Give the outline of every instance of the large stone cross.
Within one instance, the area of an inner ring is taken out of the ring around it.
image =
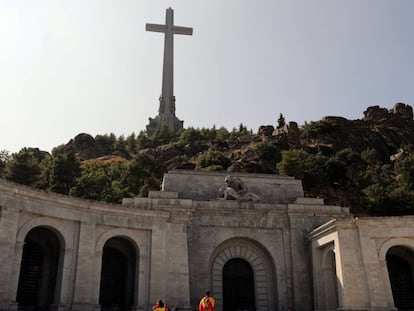
[[[175,116],[175,99],[173,91],[173,35],[175,34],[192,35],[193,29],[186,27],[174,26],[173,15],[173,10],[171,7],[166,10],[166,21],[165,25],[153,24],[146,24],[146,31],[161,32],[165,34],[164,45],[163,73],[162,84],[162,91],[160,99],[159,115],[154,119],[150,119],[150,123],[147,127],[147,131],[150,135],[158,128],[165,126],[169,127],[171,130],[175,131],[181,127],[183,122],[178,120]]]

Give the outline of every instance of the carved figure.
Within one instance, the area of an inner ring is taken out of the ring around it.
[[[219,190],[219,198],[226,200],[250,201],[256,202],[260,201],[260,197],[253,193],[248,191],[248,187],[244,184],[240,178],[227,175],[224,180],[224,184]]]

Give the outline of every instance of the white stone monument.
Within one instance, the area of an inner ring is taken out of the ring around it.
[[[146,31],[160,32],[164,33],[164,51],[163,68],[162,91],[160,98],[159,113],[155,119],[149,118],[149,123],[147,126],[147,134],[152,135],[158,128],[167,127],[174,132],[183,128],[183,121],[180,121],[175,115],[175,98],[173,90],[173,38],[174,34],[192,35],[193,29],[186,27],[174,26],[173,16],[174,13],[171,7],[166,10],[166,21],[165,25],[153,24],[146,24]]]

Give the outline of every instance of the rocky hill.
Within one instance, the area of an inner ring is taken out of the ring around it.
[[[270,156],[266,157],[263,153],[270,152],[279,153],[284,150],[295,149],[302,149],[312,153],[320,152],[326,155],[332,155],[345,148],[350,148],[359,153],[368,149],[375,149],[380,159],[385,162],[389,160],[392,155],[397,154],[399,150],[414,143],[414,129],[413,110],[411,106],[401,103],[397,103],[390,109],[373,106],[367,108],[362,119],[350,120],[340,117],[326,116],[319,121],[311,122],[300,127],[294,122],[290,122],[279,128],[272,125],[262,125],[256,133],[246,133],[236,134],[231,137],[226,137],[221,141],[209,141],[204,137],[194,138],[190,141],[180,141],[179,136],[171,138],[167,143],[140,149],[138,153],[145,153],[154,157],[165,171],[178,168],[195,169],[198,157],[209,149],[214,149],[226,153],[231,162],[227,170],[232,171],[238,171],[268,173],[276,173],[276,164],[277,158]],[[107,148],[99,137],[94,138],[88,134],[83,133],[78,135],[67,144],[74,147],[82,160],[102,157],[113,151]],[[117,150],[115,155],[129,158],[133,155],[124,150]]]
[[[290,175],[302,180],[306,196],[323,197],[326,203],[353,207],[353,212],[376,214],[414,214],[414,124],[412,107],[398,102],[390,109],[373,106],[367,108],[362,119],[351,120],[341,117],[328,116],[301,126],[294,122],[285,123],[283,116],[279,118],[278,125],[263,125],[254,133],[241,124],[238,129],[228,130],[224,128],[197,129],[187,128],[178,133],[172,133],[166,128],[157,131],[149,137],[145,132],[117,137],[113,134],[98,135],[94,137],[85,133],[78,134],[66,144],[55,147],[51,155],[36,148],[23,148],[19,153],[11,155],[0,154],[0,177],[47,190],[90,199],[118,202],[124,197],[145,196],[149,190],[159,189],[164,172],[175,169],[280,174]]]
[[[414,143],[414,130],[413,111],[411,106],[400,103],[396,103],[393,108],[389,110],[376,106],[368,107],[364,114],[364,118],[360,120],[349,120],[339,117],[325,117],[321,120],[304,127],[301,142],[302,146],[327,146],[335,152],[345,148],[351,148],[356,151],[360,152],[370,148],[375,149],[384,161],[397,152],[400,148]]]

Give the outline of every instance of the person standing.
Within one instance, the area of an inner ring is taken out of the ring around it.
[[[200,301],[198,308],[198,311],[215,311],[215,299],[211,296],[209,291],[206,291],[205,295],[204,296]]]
[[[155,305],[152,308],[153,311],[169,311],[168,307],[165,305],[161,299],[160,299],[158,300],[157,300]]]

